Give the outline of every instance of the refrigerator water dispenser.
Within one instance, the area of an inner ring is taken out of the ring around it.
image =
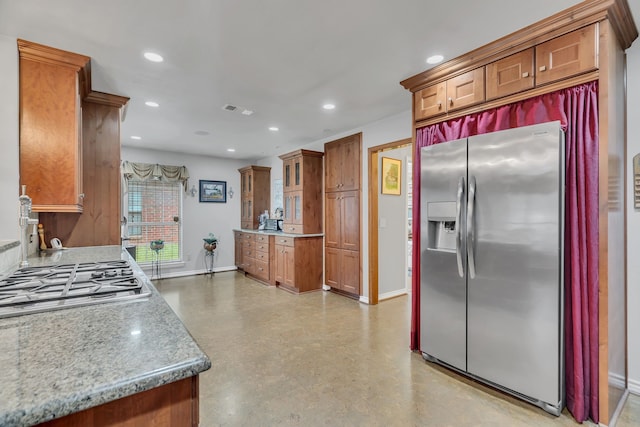
[[[427,204],[428,236],[428,240],[427,249],[446,252],[455,252],[456,248],[456,202],[433,202]]]

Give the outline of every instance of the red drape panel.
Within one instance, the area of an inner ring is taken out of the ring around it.
[[[420,236],[420,149],[426,146],[479,134],[551,121],[559,120],[565,132],[566,143],[565,208],[565,381],[567,406],[576,419],[581,422],[590,417],[595,423],[599,421],[598,406],[598,90],[597,81],[532,98],[512,104],[425,127],[417,130],[414,161],[413,208],[413,236]],[[413,246],[412,269],[412,305],[411,350],[419,350],[420,323],[419,314],[420,286],[420,239],[415,237]]]

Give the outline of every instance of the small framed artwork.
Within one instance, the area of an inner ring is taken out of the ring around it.
[[[381,186],[382,190],[382,194],[395,195],[401,195],[402,160],[397,159],[382,157],[381,177],[382,181]]]
[[[199,202],[209,202],[226,203],[226,181],[219,181],[199,180]]]

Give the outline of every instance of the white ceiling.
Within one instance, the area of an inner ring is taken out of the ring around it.
[[[0,33],[92,57],[92,89],[130,97],[122,130],[122,145],[239,159],[253,159],[282,153],[412,108],[410,94],[398,82],[429,68],[424,58],[437,53],[451,59],[580,2],[573,0],[450,0],[446,1],[422,0],[187,0],[183,1],[153,0],[0,0]],[[149,63],[141,56],[146,49],[160,53],[166,60],[160,64]],[[255,111],[251,117],[221,109],[224,103]],[[640,16],[640,1],[628,0],[636,17]],[[327,101],[337,105],[333,112],[321,109]],[[144,105],[148,99],[160,103],[159,109]],[[280,132],[268,131],[268,126],[279,126]],[[141,135],[141,141],[130,140],[131,135]],[[235,153],[226,152],[227,148],[236,148]]]

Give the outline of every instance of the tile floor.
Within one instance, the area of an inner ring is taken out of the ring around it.
[[[410,300],[405,296],[385,301],[376,306],[369,306],[323,291],[297,295],[260,284],[235,272],[224,272],[209,276],[205,275],[156,281],[156,286],[212,361],[212,368],[200,375],[200,426],[510,426],[578,426],[566,409],[560,417],[554,417],[537,408],[424,361],[420,355],[409,350]],[[640,426],[640,396],[631,396],[617,425],[623,427]]]

